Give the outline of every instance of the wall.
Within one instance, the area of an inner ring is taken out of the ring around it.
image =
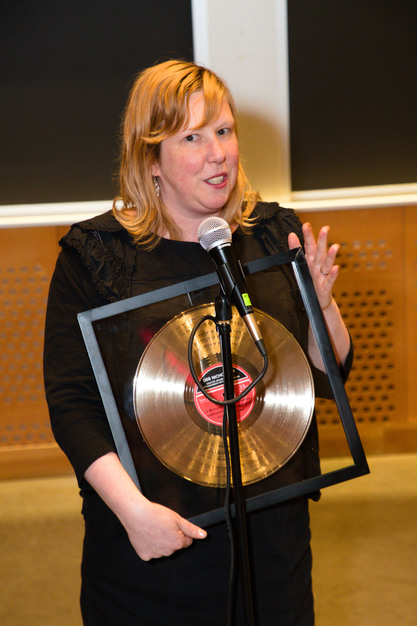
[[[47,295],[50,281],[58,252],[59,227],[0,229],[0,248],[2,252],[0,265],[0,478],[28,476],[39,476],[70,471],[68,463],[55,444],[50,427],[43,386],[42,361],[44,326]]]
[[[190,0],[139,2],[135,0],[107,0],[103,2],[57,2],[53,0],[38,2],[3,2],[0,11],[1,36],[0,72],[2,89],[0,139],[3,150],[0,155],[0,205],[104,200],[113,197],[117,191],[115,176],[118,168],[120,123],[128,92],[135,76],[144,68],[169,57],[176,56],[193,59]]]

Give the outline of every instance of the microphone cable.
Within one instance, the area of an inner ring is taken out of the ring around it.
[[[227,622],[228,626],[233,626],[234,622],[234,601],[236,594],[236,553],[235,536],[231,512],[231,466],[227,433],[227,406],[237,403],[247,395],[265,375],[268,367],[268,358],[266,353],[262,354],[263,362],[263,367],[257,378],[237,396],[229,400],[217,400],[206,391],[197,376],[194,365],[192,355],[192,351],[195,335],[202,324],[206,321],[212,321],[218,328],[219,324],[215,318],[209,314],[201,318],[194,326],[191,332],[188,343],[188,361],[191,374],[194,381],[198,388],[208,400],[216,404],[224,407],[222,427],[222,435],[226,466],[226,482],[224,506],[225,516],[230,543],[230,558],[229,581],[228,603],[227,610]]]
[[[208,393],[198,378],[194,366],[192,355],[192,349],[195,336],[197,331],[204,321],[211,321],[218,327],[218,322],[212,315],[205,315],[195,325],[190,334],[188,345],[188,361],[191,375],[198,388],[206,398],[215,404],[222,406],[226,406],[237,403],[247,395],[262,379],[265,375],[268,368],[268,358],[266,353],[262,354],[263,362],[263,367],[257,378],[250,383],[239,395],[229,400],[218,400]]]

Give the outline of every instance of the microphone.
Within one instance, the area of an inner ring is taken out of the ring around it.
[[[224,293],[230,304],[235,306],[247,327],[262,356],[266,357],[267,351],[254,315],[250,299],[245,286],[243,271],[236,260],[232,248],[232,234],[228,223],[220,217],[209,217],[201,222],[198,229],[198,239],[200,244],[210,255],[216,266],[216,270]]]

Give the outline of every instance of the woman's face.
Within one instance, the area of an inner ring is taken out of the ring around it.
[[[228,103],[225,99],[219,112],[206,126],[196,130],[204,115],[204,99],[201,92],[195,92],[190,96],[189,103],[190,118],[188,126],[161,142],[159,160],[152,168],[152,174],[158,177],[161,191],[161,198],[180,229],[184,221],[201,220],[208,216],[219,215],[227,202],[236,182],[238,170],[238,143],[235,131],[234,119]]]

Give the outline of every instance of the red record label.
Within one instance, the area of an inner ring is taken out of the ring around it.
[[[199,379],[204,389],[216,400],[224,400],[224,390],[222,366],[218,364],[209,367],[202,373]],[[195,384],[194,389],[194,403],[201,416],[210,423],[221,426],[223,422],[223,417],[224,407],[210,402]],[[236,404],[236,415],[238,423],[242,421],[251,413],[254,406],[256,397],[255,387],[249,393]],[[233,365],[233,372],[235,396],[239,395],[251,384],[252,380],[248,373],[242,367]]]

